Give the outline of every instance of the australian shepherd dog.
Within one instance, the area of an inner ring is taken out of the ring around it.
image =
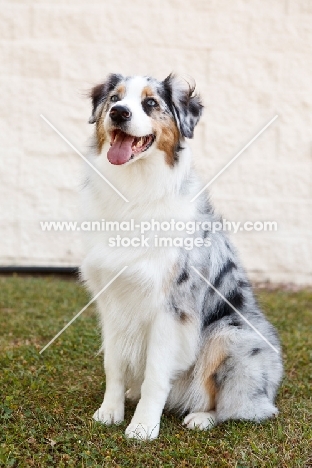
[[[84,220],[114,222],[120,230],[117,235],[106,229],[87,233],[86,256],[81,268],[81,275],[97,302],[102,332],[106,389],[103,402],[92,417],[105,425],[118,424],[124,420],[125,398],[137,403],[133,417],[126,430],[127,438],[152,439],[158,437],[163,408],[179,412],[188,428],[207,429],[228,419],[259,421],[277,414],[274,398],[282,376],[281,350],[276,331],[262,313],[254,297],[251,285],[232,245],[224,232],[206,228],[221,219],[216,216],[205,191],[198,194],[205,185],[194,168],[188,143],[202,114],[203,106],[192,85],[171,74],[163,81],[144,76],[125,77],[119,74],[110,74],[105,81],[91,90],[93,110],[89,122],[95,125],[93,148],[89,157],[92,168],[88,167],[83,191]],[[151,229],[143,238],[141,226],[152,221],[162,227],[162,233]],[[180,228],[193,222],[197,229],[191,235]],[[131,222],[133,229],[124,233],[121,228]],[[159,243],[163,234],[173,242]]]

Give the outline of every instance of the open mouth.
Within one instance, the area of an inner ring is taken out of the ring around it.
[[[123,164],[134,158],[137,155],[147,150],[153,143],[155,139],[155,135],[151,134],[141,137],[137,137],[128,134],[120,130],[116,129],[111,132],[111,139],[110,144],[111,146],[107,154],[108,159],[112,164],[119,165]]]

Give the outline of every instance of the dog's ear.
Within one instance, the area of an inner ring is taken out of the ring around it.
[[[91,124],[95,123],[98,117],[98,112],[101,104],[106,100],[108,95],[116,86],[123,78],[123,76],[119,74],[110,74],[103,83],[96,86],[91,89],[89,96],[92,101],[92,114],[89,119],[89,123]]]
[[[182,135],[188,138],[193,138],[194,130],[202,114],[203,106],[199,95],[195,93],[195,84],[191,85],[186,81],[181,80],[175,74],[170,74],[163,82],[165,93],[170,102],[170,106]]]

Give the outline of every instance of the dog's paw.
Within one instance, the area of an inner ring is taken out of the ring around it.
[[[109,425],[114,424],[120,424],[124,419],[124,409],[123,407],[117,408],[110,408],[102,404],[100,408],[94,413],[93,418],[95,421],[100,422],[103,424]]]
[[[141,440],[151,440],[157,438],[159,433],[159,423],[153,426],[149,426],[144,424],[138,423],[130,423],[125,432],[125,435],[129,438]]]
[[[191,413],[187,415],[184,419],[183,423],[187,428],[191,429],[195,429],[195,428],[203,430],[212,428],[215,424],[216,419],[214,410],[210,412],[201,412]]]

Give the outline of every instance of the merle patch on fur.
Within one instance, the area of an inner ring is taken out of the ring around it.
[[[234,309],[226,302],[225,302],[223,298],[219,298],[213,310],[211,312],[209,309],[209,301],[205,295],[206,300],[204,301],[203,308],[204,319],[203,324],[204,328],[219,320],[223,319],[225,317],[230,316],[236,313]],[[239,309],[243,306],[244,301],[244,297],[240,291],[236,289],[228,293],[226,297],[227,300],[234,308]]]
[[[267,398],[267,392],[266,388],[261,388],[257,389],[253,394],[253,397],[262,397],[264,394]]]
[[[189,278],[189,273],[184,269],[180,275],[177,280],[177,284],[179,285],[188,280]]]
[[[194,94],[195,87],[188,85],[188,88],[181,89],[175,95],[173,92],[173,87],[178,87],[177,82],[177,78],[172,73],[163,81],[163,87],[165,91],[165,100],[176,121],[182,135],[188,138],[193,138],[194,129],[201,116],[203,108],[199,95]]]
[[[231,375],[235,369],[234,365],[229,363],[229,358],[227,358],[223,363],[223,364],[220,369],[216,372],[214,376],[214,380],[216,385],[219,389],[224,385],[226,381]]]
[[[251,288],[251,285],[249,281],[245,280],[238,280],[238,282],[237,283],[240,288]]]
[[[237,319],[233,318],[229,323],[229,326],[237,327],[241,327],[242,325],[242,324],[239,319]]]
[[[217,277],[215,278],[214,282],[214,286],[217,290],[219,288],[225,276],[231,272],[232,272],[232,270],[236,269],[236,265],[232,260],[228,259],[221,269]]]

